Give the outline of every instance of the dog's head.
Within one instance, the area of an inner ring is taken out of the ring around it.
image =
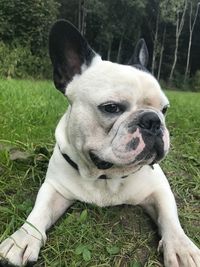
[[[138,42],[133,56],[127,65],[123,65],[102,60],[99,55],[94,52],[76,28],[67,21],[61,20],[54,24],[51,30],[49,42],[50,55],[53,65],[54,81],[56,88],[67,96],[70,104],[69,110],[68,123],[66,132],[67,138],[75,153],[80,155],[80,160],[84,161],[86,165],[99,169],[107,169],[122,168],[134,170],[146,164],[150,165],[159,161],[165,156],[169,148],[169,135],[165,125],[165,119],[164,115],[169,104],[168,100],[164,94],[155,78],[145,69],[148,62],[148,53],[146,45],[143,39]]]

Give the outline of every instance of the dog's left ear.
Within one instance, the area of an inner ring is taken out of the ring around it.
[[[52,27],[49,36],[49,52],[50,56],[53,66],[53,76],[55,87],[63,93],[65,93],[66,88],[68,83],[72,80],[74,75],[82,73],[82,65],[89,66],[91,62],[93,57],[96,55],[87,42],[78,30],[69,22],[65,20],[58,20]]]
[[[135,48],[134,53],[129,62],[128,61],[128,65],[131,65],[137,68],[142,70],[146,70],[147,64],[148,66],[149,55],[145,40],[144,39],[140,39],[137,43]]]

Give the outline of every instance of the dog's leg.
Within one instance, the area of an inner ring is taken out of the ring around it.
[[[159,250],[162,249],[164,254],[164,263],[165,267],[200,267],[200,251],[194,244],[186,235],[183,230],[181,226],[178,218],[177,209],[174,197],[172,193],[169,185],[165,176],[160,169],[158,169],[154,171],[158,179],[163,179],[160,188],[159,187],[148,197],[141,204],[147,211],[158,225],[161,236],[162,237],[158,247]]]
[[[37,260],[40,249],[45,243],[46,239],[46,231],[64,212],[73,202],[68,200],[61,195],[49,184],[46,181],[41,187],[38,193],[35,205],[32,211],[23,226],[12,235],[5,240],[0,246],[0,257],[2,262],[6,260],[13,264],[18,266],[25,265],[29,262],[34,262]],[[2,266],[6,266],[4,262]]]

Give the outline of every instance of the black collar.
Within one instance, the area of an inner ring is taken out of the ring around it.
[[[73,168],[79,172],[79,170],[78,166],[67,154],[63,153],[62,152],[58,144],[59,151],[61,152],[61,153],[63,157]],[[100,175],[98,179],[107,179],[109,178],[105,175]]]
[[[59,146],[58,147],[61,153],[64,158],[75,170],[79,171],[78,165],[66,154],[64,152],[63,154]]]
[[[79,168],[78,166],[67,154],[63,153],[62,152],[59,146],[58,144],[58,146],[59,150],[64,158],[73,168],[79,172]],[[102,175],[101,175],[97,178],[100,179],[105,180],[110,179],[104,174]],[[121,177],[122,179],[127,177],[128,175],[127,176],[123,176]]]

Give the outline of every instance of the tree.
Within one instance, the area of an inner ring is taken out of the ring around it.
[[[116,22],[116,31],[115,35],[117,38],[117,43],[118,41],[117,47],[116,60],[119,64],[121,62],[123,54],[123,46],[124,42],[128,42],[127,41],[133,45],[135,45],[138,40],[141,36],[141,29],[144,17],[145,17],[146,13],[145,9],[146,7],[147,1],[145,0],[134,0],[136,1],[128,0],[122,0],[118,1],[114,1],[117,2],[115,6],[116,14],[115,20]]]
[[[50,26],[55,19],[57,15],[58,3],[53,0],[11,0],[7,1],[3,0],[0,0],[0,37],[5,43],[9,44],[13,42],[17,42],[21,45],[30,45],[32,53],[37,53],[47,46],[48,34]]]
[[[175,46],[173,63],[171,69],[169,80],[171,82],[173,78],[175,67],[176,67],[178,50],[179,46],[179,39],[184,25],[185,17],[188,1],[189,0],[176,0],[175,2],[171,1],[172,7],[171,12],[172,10],[172,17],[175,23],[176,28],[175,41]]]
[[[160,51],[160,55],[158,69],[157,76],[157,80],[160,80],[161,68],[163,60],[164,47],[166,34],[166,25],[165,23],[162,37],[162,39]]]
[[[166,32],[166,24],[167,18],[163,15],[166,10],[163,12],[162,8],[166,8],[165,3],[166,5],[166,0],[152,0],[148,3],[150,4],[149,10],[150,9],[152,14],[153,20],[152,18],[153,23],[148,23],[150,30],[152,33],[153,48],[152,59],[151,71],[153,75],[155,75],[156,67],[156,65],[158,65],[157,72],[157,78],[159,81],[160,77],[161,69],[163,57],[165,40]],[[159,57],[159,62],[157,63],[156,61]]]
[[[152,60],[151,68],[151,72],[154,76],[155,72],[156,64],[156,60],[159,50],[158,48],[159,44],[159,30],[161,22],[160,3],[162,1],[156,0],[152,0],[148,2],[147,7],[147,15],[148,13],[147,19],[147,23],[150,34],[151,32],[151,37],[153,45]]]
[[[86,27],[86,19],[87,13],[86,4],[85,0],[79,0],[78,5],[78,28],[82,35],[85,35]]]
[[[141,25],[144,17],[146,2],[146,0],[138,0],[134,1],[130,0],[118,0],[120,1],[112,0],[109,1],[105,0],[94,0],[90,1],[90,5],[86,5],[89,11],[87,18],[90,20],[90,24],[88,21],[87,33],[93,34],[90,27],[96,27],[97,35],[96,33],[95,43],[101,48],[97,51],[102,51],[102,53],[107,60],[111,59],[116,61],[120,63],[128,56],[127,50],[124,49],[124,45],[128,42],[132,49],[132,47],[140,36],[141,30]]]
[[[187,59],[186,70],[185,68],[184,82],[185,82],[188,76],[189,69],[189,65],[190,59],[191,49],[193,33],[197,18],[200,4],[200,2],[199,1],[196,5],[196,10],[194,16],[193,21],[192,23],[193,9],[194,9],[192,1],[190,2],[189,19],[189,37],[188,46]]]

